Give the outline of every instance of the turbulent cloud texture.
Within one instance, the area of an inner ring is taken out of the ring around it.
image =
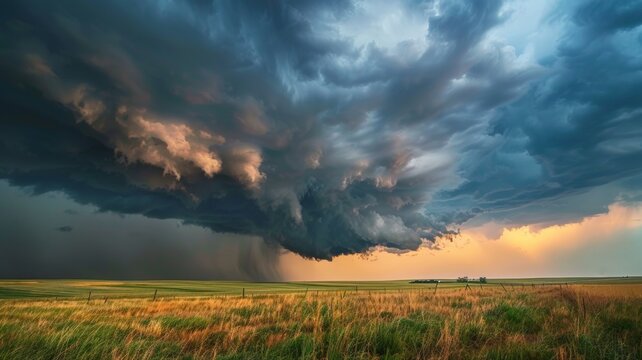
[[[453,235],[460,224],[473,218],[516,223],[557,221],[603,212],[614,201],[641,201],[642,162],[642,2],[592,0],[554,3],[537,25],[552,49],[542,52],[530,50],[503,35],[511,32],[514,1],[418,1],[414,2],[304,1],[92,1],[10,1],[2,3],[0,66],[0,175],[13,185],[33,188],[37,194],[59,189],[79,203],[122,214],[138,214],[157,219],[175,219],[221,232],[255,235],[306,257],[328,260],[337,255],[365,252],[377,246],[410,251],[439,237]],[[597,192],[595,206],[563,206],[567,199]],[[73,230],[65,224],[59,231]]]

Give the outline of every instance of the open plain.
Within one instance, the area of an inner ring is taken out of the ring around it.
[[[274,283],[172,281],[0,281],[0,359],[291,359],[457,359],[461,358],[512,359],[642,359],[642,281],[638,278],[491,279],[488,284],[447,282],[438,284],[411,284],[407,281],[368,282]]]

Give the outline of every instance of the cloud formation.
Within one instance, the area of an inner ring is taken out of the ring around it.
[[[0,129],[0,175],[14,185],[34,188],[36,194],[59,189],[81,204],[93,204],[102,210],[161,219],[177,219],[217,231],[257,236],[306,257],[328,259],[341,254],[361,253],[378,246],[405,251],[456,233],[459,225],[472,219],[490,219],[518,224],[550,218],[576,218],[602,211],[615,201],[639,198],[639,187],[631,179],[642,177],[642,103],[641,18],[642,1],[601,2],[596,0],[557,4],[545,15],[540,26],[558,29],[548,41],[557,44],[549,53],[534,54],[500,36],[511,24],[510,1],[469,1],[371,2],[151,1],[68,2],[8,1],[0,16],[4,46],[0,55],[0,107],[4,111]],[[596,207],[556,208],[569,197],[608,188]],[[544,204],[559,210],[546,212]]]
[[[491,222],[482,227],[463,230],[461,236],[446,244],[438,251],[422,248],[415,252],[395,254],[388,251],[376,250],[369,256],[339,256],[331,262],[318,261],[310,262],[292,254],[282,255],[283,276],[292,281],[364,280],[446,278],[454,278],[465,275],[472,277],[485,276],[495,278],[507,277],[520,278],[536,277],[623,276],[638,274],[642,271],[642,265],[638,260],[642,247],[642,206],[628,207],[617,203],[610,206],[608,212],[575,222],[538,228],[523,226],[509,229]],[[486,234],[495,232],[491,237]]]
[[[585,1],[576,3],[559,3],[544,21],[562,28],[555,53],[539,61],[545,73],[530,85],[526,93],[501,109],[488,123],[488,131],[475,147],[469,147],[461,168],[465,182],[454,190],[442,193],[442,200],[452,203],[453,197],[486,211],[507,212],[517,208],[530,207],[536,213],[548,212],[549,218],[565,218],[565,212],[549,211],[554,207],[586,192],[609,188],[610,198],[603,198],[599,212],[605,212],[608,205],[622,198],[639,194],[639,181],[642,168],[641,124],[642,98],[637,90],[642,84],[642,60],[639,55],[642,43],[642,18],[630,15],[642,11],[642,2],[632,1],[606,4],[598,1]],[[570,209],[575,218],[595,214],[595,209],[583,209],[583,204],[576,204],[576,209]],[[519,212],[517,216],[522,217],[525,212]],[[585,198],[584,203],[589,203],[591,199]],[[537,210],[537,204],[545,204]],[[619,191],[613,191],[615,185]]]
[[[58,192],[36,195],[10,186],[4,181],[0,181],[0,195],[4,201],[0,205],[0,228],[6,241],[0,241],[0,275],[6,278],[75,278],[164,279],[210,279],[272,281],[281,280],[279,261],[281,249],[266,244],[261,238],[230,234],[213,234],[210,230],[196,226],[183,225],[177,220],[158,220],[137,215],[123,216],[113,213],[97,212],[95,206],[79,205]],[[68,222],[76,224],[73,228],[69,225],[57,226]],[[34,219],[38,219],[38,224],[34,224]]]

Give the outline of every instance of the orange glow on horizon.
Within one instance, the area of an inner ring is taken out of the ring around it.
[[[642,255],[642,207],[629,207],[619,204],[613,204],[607,213],[585,218],[579,222],[542,227],[526,226],[502,229],[499,224],[489,223],[479,227],[464,229],[459,237],[451,242],[441,242],[442,249],[438,250],[425,247],[413,252],[394,254],[378,249],[367,256],[359,255],[340,256],[331,261],[319,261],[307,260],[289,252],[281,257],[284,277],[289,280],[361,280],[427,278],[451,278],[459,276],[520,277],[559,276],[622,275],[640,273],[639,259]],[[484,234],[494,229],[502,235],[493,240]],[[583,269],[580,274],[576,269]],[[611,246],[617,242],[619,246]]]

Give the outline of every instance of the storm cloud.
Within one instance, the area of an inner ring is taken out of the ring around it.
[[[515,1],[478,1],[359,2],[345,1],[102,1],[9,1],[1,4],[0,121],[0,176],[14,186],[30,188],[35,195],[59,190],[79,204],[92,205],[101,211],[159,219],[175,219],[222,233],[250,235],[309,258],[328,259],[341,254],[364,253],[375,247],[409,251],[455,233],[463,222],[489,218],[516,224],[587,216],[604,210],[615,200],[639,201],[642,166],[642,1],[578,1],[551,5],[537,26],[556,30],[542,33],[551,49],[534,53],[506,37],[519,14],[512,10]],[[592,191],[603,194],[594,206],[559,206]],[[77,224],[59,224],[64,227],[76,232]]]
[[[214,234],[208,229],[183,224],[178,220],[161,220],[135,215],[123,216],[117,213],[97,212],[94,206],[77,204],[63,193],[57,192],[35,195],[28,190],[11,187],[4,181],[0,181],[0,194],[4,200],[0,205],[0,228],[3,232],[3,239],[0,243],[0,274],[6,278],[50,278],[189,279],[210,279],[272,281],[281,279],[279,260],[282,249],[265,243],[261,238],[230,234]],[[72,222],[77,225],[72,228],[68,226],[55,227],[60,222]],[[61,207],[68,207],[64,212]],[[34,219],[39,219],[35,226]]]

